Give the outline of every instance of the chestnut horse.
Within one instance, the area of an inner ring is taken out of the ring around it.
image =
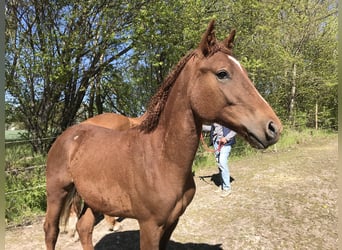
[[[192,165],[199,143],[203,122],[217,122],[236,131],[255,148],[264,149],[278,141],[282,127],[281,122],[267,102],[261,97],[241,65],[232,55],[233,40],[235,35],[235,30],[222,42],[217,41],[214,30],[214,21],[211,21],[198,47],[183,58],[165,80],[153,97],[140,125],[129,129],[118,131],[84,123],[70,127],[57,138],[48,153],[46,174],[47,182],[47,210],[44,225],[46,249],[54,249],[59,231],[59,218],[64,204],[69,203],[76,191],[84,201],[84,208],[77,224],[77,229],[83,249],[94,249],[92,242],[92,233],[96,213],[137,219],[140,229],[140,249],[147,250],[165,249],[181,215],[192,200],[195,193],[195,185],[192,173]]]

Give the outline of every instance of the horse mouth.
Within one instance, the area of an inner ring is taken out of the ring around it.
[[[248,132],[247,135],[247,140],[250,144],[253,147],[257,149],[266,149],[268,146],[263,143],[259,138],[252,133],[250,132]]]

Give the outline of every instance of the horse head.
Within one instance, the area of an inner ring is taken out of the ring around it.
[[[190,104],[197,117],[206,122],[216,122],[221,124],[234,130],[248,141],[254,148],[265,148],[277,142],[282,129],[282,125],[278,117],[270,106],[259,93],[250,79],[246,71],[243,67],[232,55],[232,51],[235,34],[235,29],[230,33],[227,38],[220,42],[216,39],[214,28],[214,20],[209,25],[196,51],[196,56],[192,63],[196,64],[195,68],[197,72],[192,74],[195,79],[191,80],[192,86],[189,87]]]

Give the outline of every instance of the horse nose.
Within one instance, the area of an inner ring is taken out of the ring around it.
[[[273,141],[277,140],[278,136],[279,136],[280,130],[276,124],[274,123],[276,122],[270,121],[267,126],[266,133],[266,137],[268,141]]]

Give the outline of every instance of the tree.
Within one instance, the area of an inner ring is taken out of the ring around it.
[[[206,12],[206,5],[199,1],[171,0],[173,1],[157,1],[147,8],[142,8],[136,24],[133,28],[133,32],[134,40],[139,42],[134,44],[134,53],[132,56],[130,75],[126,78],[130,79],[135,98],[141,101],[136,105],[142,107],[142,111],[147,106],[148,101],[171,69],[188,51],[196,47],[202,32],[206,27],[209,19]]]
[[[33,140],[33,147],[35,151],[46,151],[50,143],[43,143],[42,138],[58,134],[73,123],[85,97],[88,93],[90,86],[96,86],[96,79],[107,67],[111,67],[133,48],[130,38],[130,27],[140,8],[147,2],[129,3],[122,1],[41,1],[31,0],[23,2],[14,0],[9,0],[6,5],[7,28],[6,33],[6,92],[15,101],[11,104],[18,107],[20,119],[24,122],[30,136]]]
[[[51,1],[39,1],[35,0],[23,1],[9,0],[6,5],[7,26],[6,35],[7,42],[6,69],[6,85],[7,101],[18,110],[18,119],[23,121],[30,137],[34,140],[32,145],[35,151],[46,152],[51,141],[44,143],[43,138],[56,136],[73,123],[103,112],[116,112],[131,116],[141,115],[149,99],[170,69],[185,52],[193,47],[193,38],[199,39],[200,26],[205,28],[207,22],[201,22],[204,9],[200,0],[185,5],[186,1],[151,2],[147,1]]]
[[[336,10],[337,4],[335,0],[323,1],[265,1],[253,0],[231,1],[190,1],[181,0],[159,1],[108,1],[66,1],[8,0],[6,4],[6,93],[8,110],[19,111],[13,118],[24,123],[30,137],[38,139],[33,146],[36,151],[46,151],[50,143],[43,143],[42,138],[55,136],[72,124],[103,112],[115,112],[130,116],[140,115],[158,86],[163,80],[169,71],[186,52],[196,47],[201,34],[210,19],[217,18],[218,37],[224,37],[232,28],[236,28],[238,32],[235,46],[236,56],[246,68],[261,94],[270,102],[285,124],[297,125],[304,113],[305,125],[313,126],[315,107],[317,106],[325,126],[336,127],[337,121],[337,58],[336,40],[337,26]]]
[[[223,25],[229,25],[228,28],[234,27],[238,29],[236,46],[237,56],[246,68],[258,89],[262,94],[272,105],[285,123],[295,126],[299,123],[304,122],[303,126],[313,126],[315,107],[316,102],[320,103],[320,110],[325,110],[325,115],[330,117],[331,127],[336,127],[337,121],[337,91],[337,4],[336,0],[324,1],[314,1],[310,0],[304,1],[268,1],[245,0],[241,1],[226,1],[218,2],[215,6],[216,12]]]
[[[336,36],[337,32],[336,5],[336,1],[318,1],[320,2],[308,1],[304,2],[298,1],[294,6],[283,14],[283,18],[287,23],[287,28],[290,34],[284,42],[287,44],[286,49],[287,54],[292,58],[291,62],[292,66],[288,68],[289,76],[291,75],[290,85],[291,89],[289,97],[288,115],[290,124],[296,126],[296,114],[299,120],[301,115],[306,116],[303,122],[308,123],[303,125],[313,125],[315,108],[318,99],[322,92],[331,93],[323,97],[333,96],[337,99],[336,93],[329,85],[337,85],[337,74],[336,70],[337,62],[337,41]],[[293,29],[293,23],[296,23],[296,29]]]

